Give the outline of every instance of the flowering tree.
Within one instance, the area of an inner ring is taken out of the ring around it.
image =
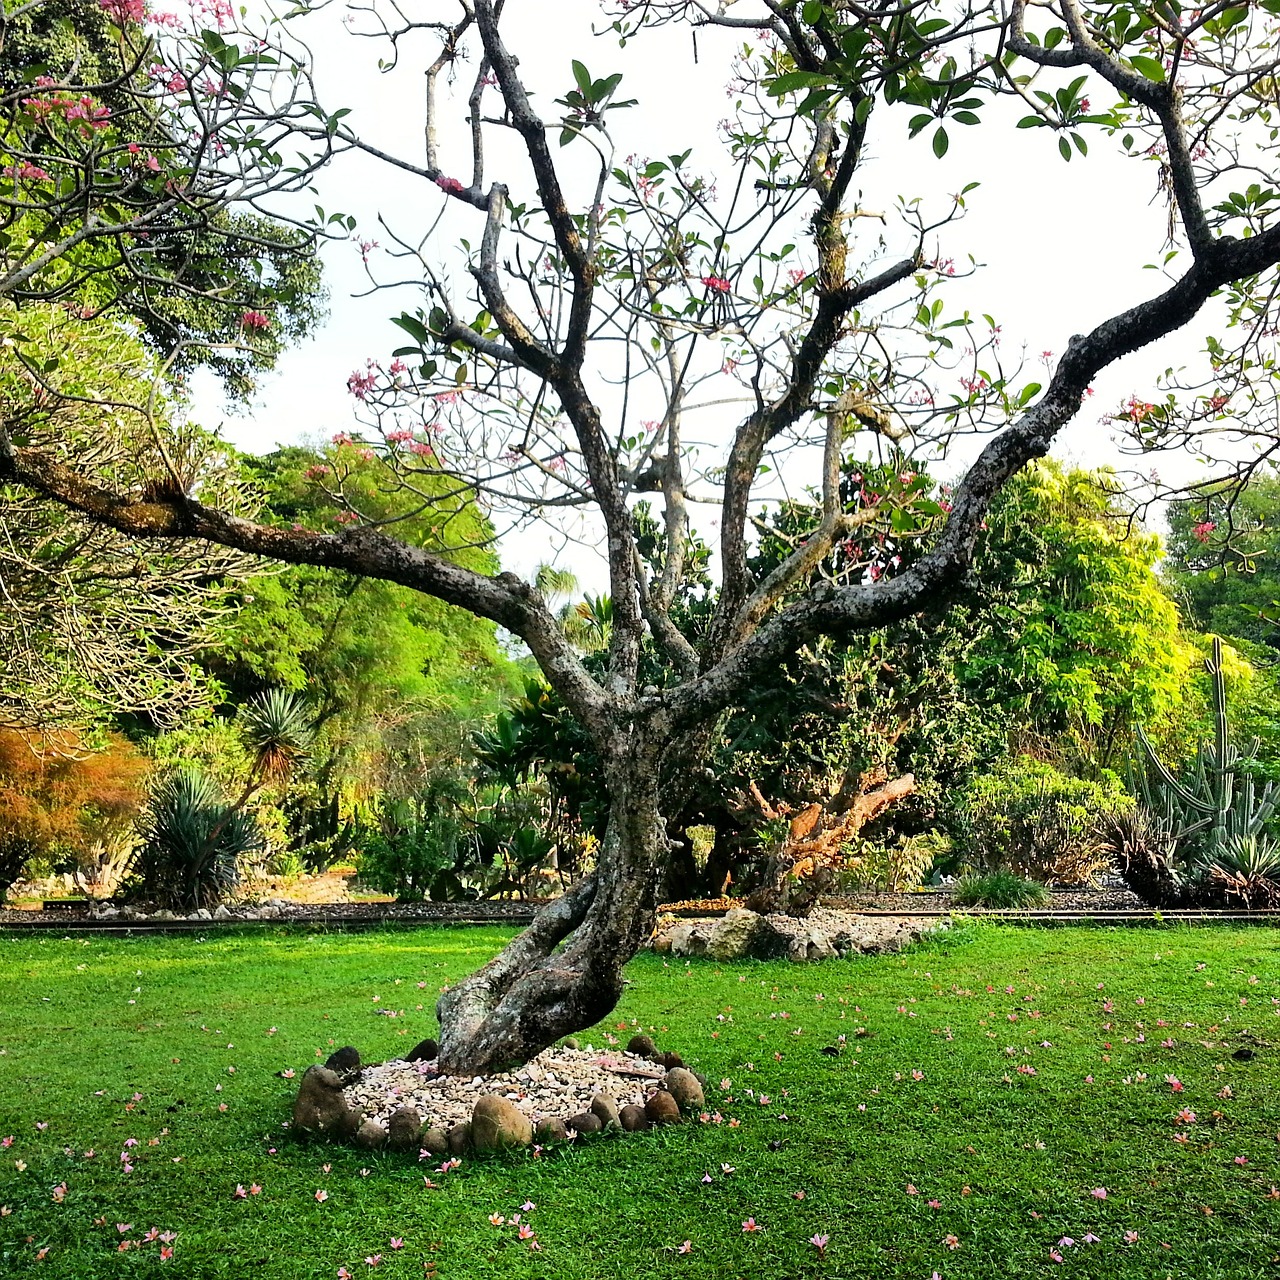
[[[665,822],[693,774],[714,721],[807,640],[880,626],[938,605],[966,573],[992,496],[1026,463],[1046,453],[1102,368],[1183,326],[1225,290],[1232,321],[1256,338],[1271,324],[1280,232],[1268,219],[1276,1],[1182,11],[1176,0],[1152,9],[1064,0],[942,6],[923,0],[771,0],[729,5],[690,0],[618,0],[613,31],[628,42],[665,23],[733,37],[734,111],[723,132],[734,180],[717,191],[690,168],[690,155],[620,159],[610,141],[621,79],[575,64],[553,120],[539,113],[503,32],[504,0],[441,0],[420,20],[378,0],[355,12],[356,33],[387,42],[393,71],[424,36],[440,42],[426,67],[425,155],[397,157],[317,109],[301,135],[384,159],[475,220],[479,232],[464,247],[470,283],[459,285],[437,259],[430,227],[386,225],[397,282],[417,280],[423,302],[397,318],[407,345],[350,376],[363,428],[340,447],[383,454],[403,495],[426,494],[423,470],[476,497],[510,526],[586,513],[608,560],[612,612],[605,668],[594,675],[535,586],[510,574],[485,575],[406,542],[363,512],[339,465],[318,478],[347,516],[332,533],[265,525],[221,509],[185,488],[147,492],[86,473],[77,457],[0,435],[0,475],[138,537],[201,538],[255,554],[393,580],[477,612],[522,638],[603,759],[610,817],[595,865],[495,958],[440,999],[443,1066],[472,1073],[521,1059],[607,1013],[621,993],[623,966],[648,934],[668,844]],[[938,156],[957,127],[976,127],[1001,98],[1014,98],[1065,160],[1085,155],[1091,137],[1150,160],[1160,177],[1177,254],[1159,291],[1076,336],[1038,382],[1003,364],[993,321],[947,315],[939,289],[955,268],[932,247],[965,206],[966,191],[934,210],[906,200],[879,214],[857,195],[861,160],[876,131],[924,133]],[[848,509],[839,492],[843,454],[878,441],[909,456],[971,429],[991,436],[945,503],[926,497],[910,465]],[[807,467],[818,515],[765,573],[752,570],[753,506],[767,496],[786,452],[792,484]],[[690,555],[691,506],[713,506],[719,581],[690,625],[675,625],[672,603],[705,566]],[[439,139],[447,103],[438,91],[468,56],[469,175],[443,170]],[[520,166],[493,179],[487,149],[494,136],[519,142]],[[1226,194],[1241,169],[1257,175],[1259,192],[1239,205]],[[1248,358],[1218,343],[1210,371]],[[927,544],[904,564],[894,549],[910,537]],[[192,173],[218,169],[207,151]],[[838,576],[819,572],[837,552]]]

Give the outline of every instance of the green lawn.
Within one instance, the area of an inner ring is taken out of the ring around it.
[[[1275,1276],[1280,1268],[1280,1168],[1280,932],[1264,929],[1037,930],[968,927],[901,956],[814,965],[633,962],[630,989],[608,1027],[623,1040],[640,1024],[710,1078],[709,1105],[724,1121],[594,1141],[581,1148],[465,1162],[444,1175],[409,1158],[294,1143],[285,1127],[296,1082],[277,1078],[350,1041],[370,1060],[393,1055],[433,1029],[431,1010],[439,986],[477,964],[503,942],[501,930],[424,930],[317,936],[286,932],[123,940],[0,937],[0,1138],[14,1137],[0,1157],[0,1275],[336,1278],[340,1269],[392,1277],[667,1277],[860,1277],[955,1280],[1040,1274],[1130,1278]],[[512,1216],[527,1200],[539,1251],[489,1215]],[[145,1233],[176,1232],[170,1261]],[[819,1053],[845,1033],[841,1056]],[[809,1240],[829,1236],[824,1257]]]

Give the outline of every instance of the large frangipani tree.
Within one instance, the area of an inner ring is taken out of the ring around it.
[[[1018,469],[1047,452],[1102,369],[1185,325],[1225,291],[1242,345],[1216,347],[1211,375],[1251,358],[1274,321],[1280,231],[1269,218],[1276,161],[1272,130],[1278,1],[1196,8],[1063,1],[936,4],[935,0],[616,0],[614,34],[634,42],[655,25],[686,23],[702,33],[700,74],[724,75],[711,34],[732,35],[735,108],[722,130],[733,174],[713,191],[688,154],[648,160],[615,156],[609,131],[622,110],[644,111],[643,90],[575,64],[558,101],[532,96],[503,25],[516,0],[436,0],[415,10],[377,0],[353,12],[354,33],[385,42],[383,66],[426,70],[424,154],[399,156],[325,111],[283,121],[301,137],[379,158],[422,182],[421,206],[445,200],[476,223],[464,247],[469,278],[449,275],[428,209],[420,222],[384,218],[396,281],[416,280],[421,302],[398,317],[406,346],[351,375],[362,426],[341,449],[378,452],[393,462],[393,485],[427,503],[444,477],[509,524],[586,512],[607,558],[612,616],[603,666],[583,661],[535,584],[506,573],[489,576],[397,539],[394,528],[366,519],[340,464],[317,476],[342,510],[334,532],[268,526],[203,501],[198,488],[114,484],[73,452],[27,445],[0,427],[0,476],[138,537],[203,539],[254,554],[395,580],[476,612],[520,636],[603,759],[610,819],[594,866],[489,963],[440,998],[442,1065],[471,1073],[519,1060],[609,1012],[621,992],[623,967],[648,934],[668,844],[664,817],[679,800],[715,720],[780,660],[814,637],[880,626],[939,605],[967,571],[991,498]],[[926,133],[939,156],[958,127],[998,128],[1000,98],[1020,99],[1022,120],[1069,158],[1108,141],[1157,165],[1177,252],[1155,292],[1074,337],[1041,385],[1002,365],[993,323],[946,315],[936,289],[954,269],[932,246],[965,204],[862,199],[862,160],[877,131]],[[944,503],[926,501],[906,461],[896,480],[847,508],[839,496],[842,456],[879,438],[905,457],[975,428],[991,436]],[[752,572],[753,511],[789,450],[788,484],[812,485],[817,521],[763,577]],[[713,503],[718,579],[703,625],[677,627],[672,611],[690,572],[690,505]],[[448,172],[439,147],[454,102],[473,157],[467,174]],[[927,548],[900,566],[892,548],[915,535]],[[640,540],[635,508],[642,496],[658,518]],[[1186,412],[1220,413],[1213,388]],[[464,65],[468,83],[451,99],[444,88]],[[1136,401],[1125,416],[1134,427],[1151,417]],[[693,411],[720,401],[703,429]],[[519,156],[495,174],[490,155]],[[839,575],[821,569],[839,551]]]

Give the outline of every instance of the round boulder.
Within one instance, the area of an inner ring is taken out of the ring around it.
[[[448,1139],[447,1134],[442,1128],[434,1127],[423,1130],[418,1139],[420,1148],[425,1149],[432,1155],[442,1155],[448,1151]]]
[[[684,1067],[683,1060],[679,1054],[672,1052],[668,1052],[658,1055],[655,1061],[657,1062],[668,1070]]]
[[[436,1040],[428,1037],[417,1044],[406,1056],[407,1062],[433,1061],[437,1059],[439,1054],[439,1046]]]
[[[652,1124],[659,1125],[679,1123],[681,1115],[679,1106],[672,1094],[660,1088],[647,1099],[644,1108],[646,1116]]]
[[[416,1149],[422,1128],[422,1117],[416,1108],[410,1105],[402,1105],[393,1112],[388,1121],[388,1145],[394,1150],[407,1152]]]
[[[562,1047],[571,1050],[580,1050],[580,1043],[576,1037],[567,1037],[562,1043]]]
[[[446,1134],[446,1144],[451,1155],[460,1156],[466,1152],[471,1143],[471,1125],[465,1122],[452,1127]]]
[[[567,1127],[580,1135],[590,1134],[600,1132],[603,1128],[603,1124],[597,1115],[586,1112],[570,1117],[567,1122]]]
[[[620,1109],[619,1120],[622,1129],[627,1132],[641,1131],[648,1128],[650,1123],[644,1107],[632,1103]]]
[[[651,1061],[656,1059],[658,1051],[655,1042],[648,1034],[638,1033],[631,1038],[627,1045],[627,1052]]]
[[[569,1136],[567,1127],[564,1121],[558,1117],[542,1117],[535,1127],[535,1140],[542,1145],[549,1145],[566,1142]]]
[[[592,1097],[589,1109],[601,1122],[605,1129],[615,1129],[619,1127],[619,1112],[615,1100],[606,1095],[598,1093]]]
[[[365,1119],[355,1133],[354,1138],[355,1145],[363,1149],[370,1150],[380,1148],[387,1140],[388,1135],[386,1129],[374,1119]]]
[[[496,1095],[484,1095],[474,1105],[471,1123],[471,1139],[477,1151],[493,1151],[529,1145],[533,1136],[533,1127],[528,1117],[511,1102]]]
[[[676,1101],[682,1110],[700,1110],[706,1103],[703,1088],[694,1073],[682,1067],[677,1067],[668,1071],[662,1086]]]

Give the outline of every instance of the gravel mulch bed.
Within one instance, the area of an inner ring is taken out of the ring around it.
[[[470,1078],[436,1074],[435,1063],[398,1060],[362,1067],[358,1080],[343,1089],[350,1104],[385,1127],[392,1113],[401,1106],[413,1105],[427,1126],[447,1129],[470,1120],[478,1098],[495,1093],[511,1102],[533,1122],[547,1115],[564,1119],[589,1111],[594,1095],[603,1094],[618,1106],[641,1105],[663,1078],[666,1069],[646,1059],[618,1052],[602,1053],[588,1045],[578,1051],[564,1046],[548,1049],[513,1072]]]

